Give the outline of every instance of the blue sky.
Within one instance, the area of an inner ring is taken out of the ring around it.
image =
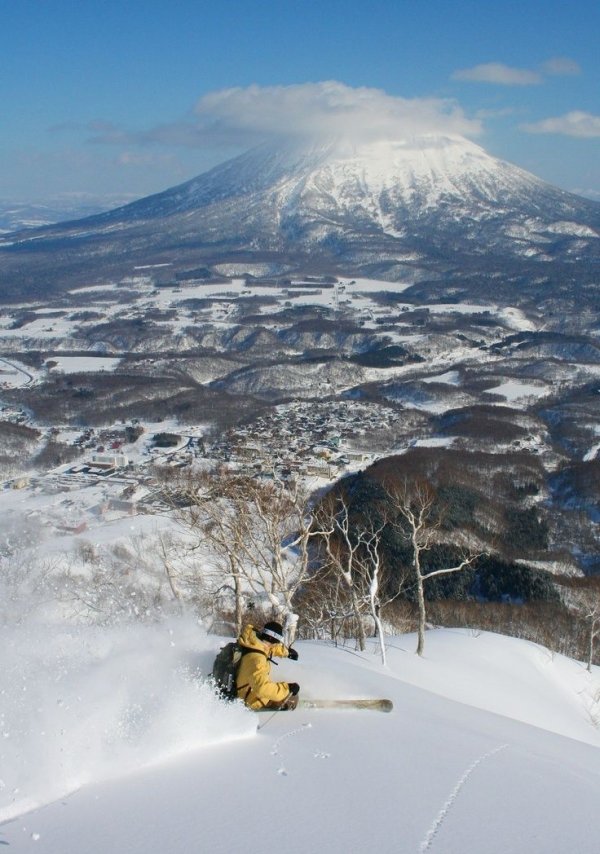
[[[553,184],[600,200],[600,3],[596,0],[493,2],[466,0],[221,0],[13,0],[0,0],[0,199],[43,201],[60,194],[142,196],[186,180],[268,136],[329,124],[343,113],[348,133],[382,116],[394,132],[422,128],[464,132],[493,154],[528,169]]]

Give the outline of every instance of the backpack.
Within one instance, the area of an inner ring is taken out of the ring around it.
[[[216,691],[223,699],[231,701],[237,699],[236,680],[239,667],[244,651],[237,642],[230,642],[221,648],[215,659],[212,670],[212,678]]]

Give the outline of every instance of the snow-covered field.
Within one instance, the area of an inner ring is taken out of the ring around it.
[[[301,660],[276,667],[276,678],[298,680],[304,697],[389,697],[395,702],[392,714],[306,710],[262,716],[218,702],[197,676],[206,673],[221,642],[192,620],[178,617],[157,625],[99,629],[39,623],[31,618],[3,628],[5,675],[2,688],[1,803],[0,843],[15,852],[114,852],[239,852],[252,848],[283,848],[287,853],[372,850],[384,854],[526,854],[596,854],[600,827],[597,806],[600,795],[599,673],[525,641],[455,629],[428,632],[424,659],[416,657],[414,635],[388,638],[388,667],[381,666],[374,646],[364,653],[319,642],[297,642]]]
[[[390,315],[389,307],[378,305],[374,298],[383,293],[397,294],[408,288],[408,284],[363,278],[342,280],[335,284],[294,282],[288,287],[276,287],[253,283],[247,286],[244,279],[234,279],[228,282],[191,284],[181,287],[156,289],[148,277],[138,276],[125,281],[129,288],[130,302],[126,308],[119,302],[120,286],[115,283],[70,291],[72,298],[82,294],[82,304],[60,313],[39,304],[25,304],[12,310],[18,313],[20,309],[31,314],[23,326],[16,324],[10,311],[0,318],[0,343],[7,347],[22,339],[44,342],[50,347],[60,351],[68,340],[77,342],[76,350],[86,345],[78,339],[80,331],[97,323],[100,315],[105,321],[120,320],[157,310],[164,312],[177,309],[176,317],[162,319],[174,335],[182,335],[195,317],[196,312],[181,306],[182,301],[205,300],[214,302],[201,311],[203,321],[235,328],[232,312],[250,298],[276,300],[256,309],[259,314],[273,315],[290,307],[320,307],[332,309],[345,309],[361,320],[365,330],[378,330],[376,319]],[[504,308],[488,303],[458,303],[420,303],[418,308],[436,315],[462,315],[479,314],[484,311],[498,318],[499,323],[513,330],[530,330],[536,327],[519,308]],[[413,303],[397,303],[396,310],[416,308]],[[89,319],[82,319],[81,314],[84,310],[90,313]],[[405,336],[399,336],[398,341],[407,340]],[[114,303],[109,299],[114,293]]]
[[[53,369],[66,374],[71,373],[102,371],[111,371],[116,369],[121,360],[118,358],[114,358],[102,356],[81,356],[77,357],[57,356],[52,360],[57,363]]]
[[[17,388],[26,385],[34,380],[39,372],[31,368],[16,360],[7,360],[0,357],[0,387],[9,388]]]
[[[512,404],[516,404],[524,400],[536,399],[543,396],[548,393],[549,389],[538,384],[524,383],[513,380],[509,380],[495,387],[487,389],[484,393],[499,395]]]

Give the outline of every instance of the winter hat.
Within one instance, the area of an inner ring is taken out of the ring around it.
[[[267,622],[259,636],[260,639],[271,643],[284,643],[283,628],[281,624],[277,622]]]

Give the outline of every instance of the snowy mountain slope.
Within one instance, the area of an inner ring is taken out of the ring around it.
[[[518,207],[531,210],[533,198],[539,216],[554,218],[547,230],[582,237],[598,237],[591,228],[570,226],[570,217],[580,215],[584,209],[597,213],[598,206],[550,186],[520,168],[492,157],[476,144],[458,136],[428,136],[410,140],[370,142],[359,145],[341,140],[313,143],[309,146],[261,147],[246,153],[178,187],[88,220],[86,224],[110,227],[116,222],[161,218],[190,213],[235,199],[242,210],[254,211],[265,220],[276,215],[283,233],[294,218],[326,216],[335,213],[339,218],[349,214],[385,232],[392,222],[390,236],[401,237],[404,232],[397,211],[422,212],[444,205],[452,205],[449,215],[454,219],[495,210],[506,214]]]
[[[381,852],[443,852],[447,854],[562,854],[566,851],[591,854],[597,850],[600,737],[590,718],[600,685],[597,669],[590,676],[581,665],[527,643],[494,635],[442,630],[428,633],[425,659],[414,656],[414,636],[389,639],[389,666],[383,669],[373,650],[361,653],[316,642],[299,642],[300,662],[283,662],[277,677],[299,679],[304,696],[390,696],[396,705],[393,713],[302,711],[257,717],[242,709],[223,708],[207,694],[194,691],[178,669],[168,679],[169,691],[154,697],[154,689],[178,661],[208,666],[218,644],[189,625],[172,622],[167,626],[133,630],[130,635],[105,630],[103,643],[69,644],[67,633],[53,650],[62,652],[62,681],[43,673],[38,693],[24,701],[21,688],[12,688],[8,699],[19,704],[25,716],[18,734],[4,721],[3,802],[13,800],[15,782],[23,798],[37,779],[37,803],[59,798],[24,815],[8,805],[3,813],[14,817],[0,826],[0,841],[18,852],[137,852],[242,851],[253,840],[282,840],[291,854],[312,850],[328,852],[369,849]],[[5,746],[17,735],[28,758],[17,782]],[[69,798],[60,797],[56,781],[77,782],[88,784]],[[77,702],[77,713],[65,716],[64,704]]]
[[[470,270],[474,261],[487,270],[495,257],[509,258],[518,265],[555,259],[570,264],[591,261],[600,257],[600,205],[550,186],[515,166],[492,157],[479,146],[460,136],[428,136],[356,144],[341,140],[263,146],[239,156],[182,185],[115,210],[79,221],[8,236],[0,241],[1,267],[21,276],[43,268],[46,253],[71,277],[75,273],[88,284],[101,273],[124,274],[135,264],[171,265],[163,274],[171,277],[195,264],[213,265],[270,263],[272,270],[314,269],[317,261],[323,269],[351,272],[381,268],[391,278],[417,279],[427,273],[453,270],[458,265]]]

